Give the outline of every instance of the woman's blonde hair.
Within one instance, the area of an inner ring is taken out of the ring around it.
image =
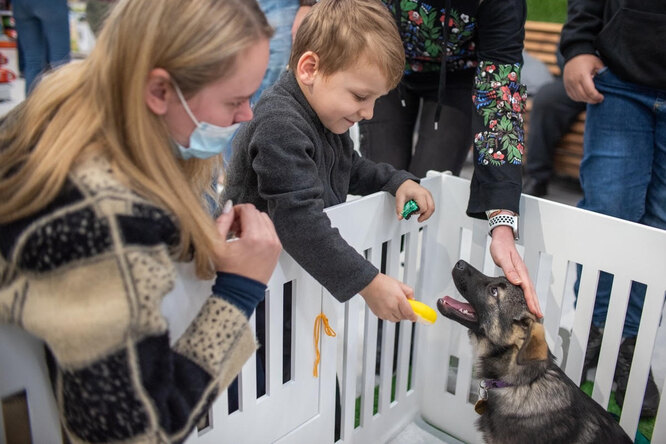
[[[95,152],[104,154],[132,189],[173,213],[179,223],[181,259],[194,250],[197,272],[200,277],[213,276],[212,253],[219,236],[204,203],[205,193],[211,193],[215,175],[221,171],[221,159],[179,161],[173,153],[173,142],[163,118],[150,111],[145,102],[145,90],[149,73],[155,68],[162,68],[170,74],[187,98],[208,84],[230,74],[238,57],[249,47],[262,39],[270,38],[273,32],[255,0],[122,0],[115,5],[102,30],[91,54],[84,60],[63,66],[45,76],[26,100],[7,116],[0,129],[0,224],[31,215],[50,203],[61,189],[73,164],[85,153]]]
[[[395,88],[401,79],[405,64],[405,54],[401,38],[394,19],[386,6],[380,0],[321,0],[311,8],[299,27],[292,48],[288,67],[295,73],[299,58],[307,51],[312,51],[319,56],[319,70],[326,76],[347,68],[358,62],[375,64],[385,77],[390,89]]]

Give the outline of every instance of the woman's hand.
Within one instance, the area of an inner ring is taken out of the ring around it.
[[[403,219],[402,214],[403,209],[406,202],[412,199],[415,200],[419,208],[416,214],[419,214],[418,222],[422,222],[426,220],[434,213],[435,209],[434,200],[429,190],[428,190],[412,180],[407,180],[399,186],[396,192],[396,210],[399,220]]]
[[[240,275],[267,284],[277,263],[282,247],[272,222],[267,214],[259,211],[251,204],[241,204],[232,207],[230,200],[225,206],[223,213],[216,221],[221,240],[215,249],[216,255],[214,262],[217,270]],[[227,240],[231,232],[235,237]]]
[[[509,281],[515,285],[520,285],[523,290],[529,310],[539,318],[543,317],[535,290],[527,269],[515,246],[514,234],[511,227],[499,225],[492,230],[492,240],[490,248],[490,252],[495,264],[501,268]]]

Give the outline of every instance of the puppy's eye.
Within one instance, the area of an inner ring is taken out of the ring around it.
[[[491,295],[496,298],[500,295],[499,294],[497,287],[491,287],[490,290]]]

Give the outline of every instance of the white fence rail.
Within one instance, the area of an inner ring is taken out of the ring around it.
[[[241,371],[239,409],[229,414],[227,392],[216,401],[205,426],[191,434],[186,443],[384,443],[420,414],[429,423],[468,443],[482,442],[473,425],[476,418],[469,395],[476,392],[472,374],[472,351],[464,328],[442,317],[432,326],[379,322],[358,296],[342,305],[284,253],[268,287],[266,329],[266,394],[256,397],[256,366],[252,357]],[[566,358],[565,371],[576,382],[580,377],[599,271],[614,273],[614,285],[592,398],[604,406],[608,403],[631,281],[643,282],[648,288],[626,397],[620,423],[630,436],[635,436],[642,398],[657,335],[666,292],[666,232],[526,196],[521,200],[520,247],[538,289],[550,348],[561,361]],[[425,223],[395,220],[394,199],[383,192],[328,209],[328,215],[346,240],[373,263],[414,288],[418,299],[434,307],[437,297],[456,294],[449,272],[460,257],[489,274],[499,274],[488,253],[487,223],[465,217],[469,181],[438,174],[423,181],[437,201],[437,212]],[[39,342],[13,327],[0,324],[0,398],[26,390],[33,442],[60,442],[59,428]],[[180,281],[162,305],[176,339],[202,303],[191,295],[206,296],[211,283],[196,281],[184,267]],[[571,263],[583,265],[582,280],[570,340],[564,341],[560,334],[561,317],[567,310],[564,294],[572,282]],[[313,331],[315,320],[323,312],[338,336],[321,335],[318,344],[321,355],[318,378],[312,375],[315,358]],[[655,442],[666,436],[665,408],[660,408],[654,431]],[[339,406],[339,438],[335,438],[336,402]],[[283,324],[291,319],[291,334],[283,338]],[[284,299],[291,299],[292,312],[283,314]],[[5,443],[4,425],[0,414],[0,444]]]

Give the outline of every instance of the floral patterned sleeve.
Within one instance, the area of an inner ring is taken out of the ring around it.
[[[467,214],[473,217],[485,218],[485,211],[492,209],[506,209],[518,213],[522,182],[521,166],[525,147],[523,114],[526,98],[526,88],[520,81],[526,7],[524,0],[482,0],[477,15],[478,28],[477,43],[477,67],[473,99],[481,128],[474,138],[474,153],[475,165]]]
[[[525,86],[520,83],[520,64],[496,64],[485,60],[478,65],[475,81],[475,92],[473,99],[477,112],[482,115],[484,130],[476,134],[474,143],[478,164],[500,166],[506,162],[517,165],[521,165],[524,147],[523,112],[527,96]]]

